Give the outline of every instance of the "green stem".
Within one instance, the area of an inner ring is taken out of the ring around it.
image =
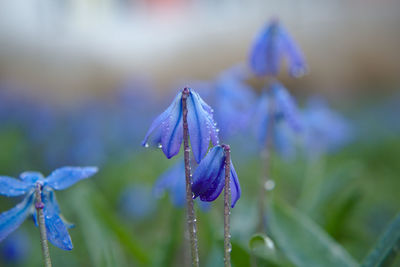
[[[186,185],[187,219],[188,230],[190,239],[190,243],[192,260],[192,267],[199,267],[199,261],[197,241],[197,230],[193,199],[192,188],[190,160],[190,156],[188,123],[187,120],[187,112],[188,114],[187,105],[187,99],[190,93],[189,88],[184,88],[182,95],[182,103],[183,125],[183,131],[184,153],[185,173]]]
[[[39,183],[36,184],[35,193],[35,206],[37,214],[37,220],[39,228],[42,253],[44,265],[46,267],[51,267],[52,265],[50,257],[49,249],[47,239],[45,220],[43,211],[44,205],[41,197],[42,187],[43,186]]]

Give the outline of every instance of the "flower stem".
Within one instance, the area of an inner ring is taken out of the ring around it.
[[[37,219],[40,233],[40,237],[42,253],[44,264],[45,267],[52,267],[47,239],[44,215],[43,211],[44,205],[41,198],[42,185],[39,183],[36,184],[35,193],[35,206],[37,214]]]
[[[265,145],[260,154],[262,168],[261,173],[261,177],[259,199],[259,216],[258,231],[265,232],[267,226],[266,217],[266,211],[265,202],[267,187],[267,185],[270,180],[271,156],[271,151],[273,148],[273,137],[275,124],[274,121],[274,104],[272,100],[269,101],[268,110],[267,126],[266,140]]]
[[[230,145],[222,145],[225,153],[225,178],[224,201],[224,267],[230,267],[231,263],[230,254],[232,249],[230,241],[230,213],[231,199],[230,176],[230,163],[231,159],[230,154]]]
[[[187,99],[190,92],[188,88],[184,88],[182,94],[182,102],[183,124],[183,132],[184,154],[185,173],[186,183],[187,221],[189,235],[190,239],[190,243],[192,260],[192,267],[199,267],[199,260],[197,242],[197,233],[196,220],[194,211],[194,207],[192,191],[191,171],[190,162],[190,155],[188,127],[187,116],[188,111],[187,106]]]

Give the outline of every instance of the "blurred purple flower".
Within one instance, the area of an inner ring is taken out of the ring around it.
[[[267,139],[268,127],[275,124],[283,122],[287,124],[290,129],[294,132],[299,132],[302,128],[302,123],[300,113],[297,108],[295,101],[283,85],[277,82],[273,82],[270,86],[268,90],[264,90],[261,95],[255,108],[253,117],[255,134],[260,145],[264,145]],[[271,118],[275,120],[271,123]],[[273,112],[272,116],[269,114]]]
[[[30,250],[30,246],[29,239],[26,233],[21,231],[16,231],[7,237],[4,241],[0,246],[0,252],[1,258],[4,263],[13,264],[20,263],[27,259]]]
[[[351,141],[352,137],[352,128],[350,122],[340,114],[332,110],[322,98],[316,97],[309,98],[309,100],[306,108],[303,113],[305,128],[305,147],[310,156],[316,156],[326,152],[332,152],[342,147]]]
[[[185,178],[185,174],[184,163],[183,159],[179,159],[178,161],[159,177],[155,184],[153,188],[153,194],[158,198],[162,197],[166,191],[168,192],[173,205],[176,207],[180,208],[184,207],[186,203]],[[199,206],[202,211],[208,211],[210,207],[210,204],[199,200],[198,202]]]
[[[24,200],[13,208],[0,214],[0,241],[4,240],[7,236],[18,228],[29,215],[35,215],[35,185],[40,184],[42,188],[42,201],[44,205],[43,210],[45,218],[45,224],[47,232],[47,239],[54,245],[65,250],[72,250],[72,243],[68,231],[69,224],[64,221],[60,213],[60,210],[53,190],[63,190],[83,179],[89,178],[97,172],[97,167],[87,167],[83,168],[75,167],[64,167],[55,170],[45,179],[41,173],[35,172],[25,172],[20,175],[20,179],[4,176],[0,176],[0,195],[4,195],[10,197],[25,196]]]
[[[235,69],[224,72],[219,78],[216,83],[215,94],[215,114],[221,134],[224,138],[228,138],[247,128],[248,127],[251,116],[252,105],[254,104],[255,96],[250,86],[247,85],[244,80],[246,77]]]
[[[130,186],[123,191],[121,195],[119,203],[120,203],[120,210],[123,215],[124,216],[134,220],[143,219],[149,216],[155,211],[156,205],[152,192],[151,187],[143,184],[136,184],[131,186]],[[140,203],[140,205],[137,204]]]
[[[142,145],[146,147],[150,145],[155,145],[162,149],[167,158],[171,158],[179,153],[183,138],[182,105],[182,92],[179,92],[169,107],[160,115],[154,120],[143,141]],[[193,153],[196,162],[200,162],[207,152],[211,141],[215,145],[219,143],[219,140],[216,125],[213,118],[213,111],[211,107],[205,103],[197,93],[193,90],[189,89],[189,95],[187,99],[187,104],[188,114],[187,116],[190,140]]]
[[[224,148],[219,145],[212,148],[202,161],[200,163],[194,172],[193,179],[192,190],[195,198],[199,196],[202,201],[212,202],[219,196],[223,189],[225,184],[225,155]],[[232,163],[230,161],[230,177],[231,199],[231,207],[233,208],[240,197],[241,191],[237,175]]]
[[[298,77],[302,75],[306,72],[307,68],[304,57],[297,45],[286,30],[276,18],[270,22],[259,34],[253,44],[250,54],[249,62],[251,70],[258,76],[263,76],[267,75],[276,76],[279,72],[282,60],[286,57],[288,63],[289,74],[294,77]]]

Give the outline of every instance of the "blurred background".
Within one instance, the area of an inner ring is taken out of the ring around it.
[[[50,246],[54,266],[185,266],[188,256],[184,243],[184,210],[167,194],[154,194],[154,186],[158,177],[180,159],[167,160],[160,150],[142,148],[141,142],[153,119],[169,105],[174,95],[185,85],[192,87],[215,109],[223,140],[232,144],[234,162],[244,194],[232,213],[233,266],[249,266],[253,257],[260,258],[255,266],[307,266],[295,261],[273,229],[269,230],[280,256],[274,258],[268,253],[254,256],[248,244],[252,235],[256,233],[257,215],[256,198],[262,167],[256,145],[249,132],[239,130],[233,133],[217,112],[221,104],[214,94],[223,72],[238,64],[247,64],[249,52],[255,37],[270,19],[278,18],[290,33],[304,53],[310,73],[298,79],[291,78],[283,70],[278,78],[295,97],[304,116],[312,112],[309,99],[317,95],[324,100],[345,126],[329,122],[315,140],[323,136],[327,140],[315,151],[310,143],[292,144],[291,152],[277,148],[272,157],[271,170],[273,194],[312,220],[334,242],[340,244],[358,263],[362,260],[400,209],[400,171],[398,162],[400,158],[400,2],[394,0],[308,1],[282,1],[250,0],[246,1],[150,0],[0,0],[0,174],[17,177],[22,171],[35,170],[48,174],[54,169],[66,165],[98,165],[101,171],[95,177],[57,195],[64,217],[76,224],[76,228],[69,230],[75,247],[70,253]],[[0,244],[0,266],[40,266],[41,260],[38,231],[30,219]],[[222,262],[222,200],[198,209],[200,255],[203,266],[220,266]],[[1,197],[0,202],[1,212],[9,209],[21,200]],[[325,122],[325,117],[315,122],[317,128]],[[298,236],[299,249],[304,244]],[[338,130],[340,137],[330,135]],[[393,264],[400,264],[397,256]],[[252,91],[257,96],[258,88]]]

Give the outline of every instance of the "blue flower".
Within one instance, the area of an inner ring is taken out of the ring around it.
[[[43,204],[43,211],[45,219],[45,224],[47,232],[47,239],[54,245],[65,250],[72,250],[72,242],[67,229],[72,226],[65,222],[60,213],[60,210],[53,190],[63,190],[83,179],[88,178],[97,172],[97,167],[86,167],[82,168],[76,167],[64,167],[55,170],[45,179],[41,173],[35,172],[25,172],[20,175],[20,179],[4,176],[0,176],[0,194],[10,197],[13,197],[25,195],[24,200],[13,208],[0,214],[0,241],[1,241],[20,226],[29,215],[33,215],[36,222],[35,203],[35,188],[38,184],[42,187],[41,194]]]
[[[218,79],[216,83],[215,94],[216,92],[215,101],[215,112],[219,127],[221,129],[221,133],[223,137],[227,138],[232,136],[247,128],[251,117],[251,110],[255,100],[255,96],[252,90],[252,88],[245,83],[246,76],[236,68],[234,68],[223,73]]]
[[[334,151],[342,147],[352,139],[352,128],[350,122],[340,114],[329,108],[328,104],[320,97],[312,97],[308,102],[307,106],[303,113],[305,125],[305,143],[309,156],[318,156],[322,153]]]
[[[265,144],[267,137],[268,128],[271,124],[271,118],[274,118],[274,124],[284,122],[294,132],[299,132],[302,128],[302,122],[301,117],[294,99],[289,93],[283,85],[277,82],[273,82],[268,90],[264,90],[254,111],[254,120],[255,132],[257,139],[261,145]],[[271,117],[270,112],[274,112]]]
[[[226,155],[223,147],[219,145],[212,148],[206,156],[200,163],[194,172],[193,179],[192,190],[195,198],[199,196],[202,201],[212,202],[219,196],[223,189],[225,184],[225,161]],[[231,207],[233,208],[240,197],[241,191],[237,175],[232,163],[230,161],[230,176],[231,200]]]
[[[177,162],[159,177],[154,186],[153,191],[154,195],[159,198],[163,195],[165,191],[168,191],[170,197],[173,205],[179,208],[185,207],[186,202],[185,179],[185,175],[184,160],[180,158]],[[209,208],[209,203],[204,202],[200,200],[198,203],[202,211],[207,211]]]
[[[182,96],[183,92],[179,92],[169,107],[160,115],[155,119],[147,133],[142,143],[143,146],[156,145],[162,149],[167,158],[171,158],[179,153],[183,138],[183,124],[182,101]],[[197,93],[193,90],[189,89],[189,94],[187,100],[188,115],[187,115],[189,135],[192,149],[195,160],[199,163],[206,154],[208,150],[211,141],[214,145],[218,145],[219,141],[216,125],[213,118],[213,111],[211,107],[205,103]]]
[[[306,72],[307,68],[304,57],[302,53],[292,38],[278,20],[272,20],[260,33],[254,43],[250,53],[249,63],[251,68],[255,75],[260,76],[269,75],[276,76],[280,69],[282,59],[286,57],[288,64],[289,74],[295,77],[301,76]]]

